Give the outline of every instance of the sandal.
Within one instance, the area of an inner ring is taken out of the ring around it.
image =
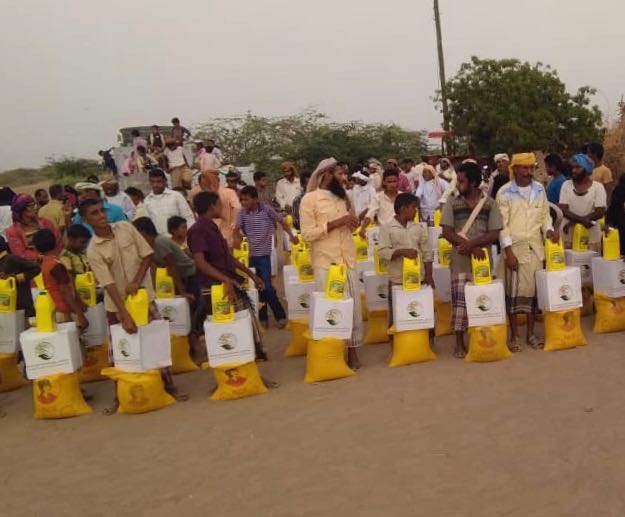
[[[513,353],[518,353],[522,351],[522,347],[519,341],[515,338],[509,342],[508,349]]]
[[[466,349],[462,348],[457,346],[454,351],[454,357],[458,359],[463,359],[466,357],[467,353]]]
[[[542,340],[535,335],[532,335],[527,338],[527,343],[532,349],[539,350],[544,348],[544,344]]]

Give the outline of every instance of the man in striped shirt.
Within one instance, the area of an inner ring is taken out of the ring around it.
[[[267,304],[272,309],[278,328],[284,328],[286,324],[286,315],[282,305],[271,282],[271,267],[272,237],[276,223],[280,225],[289,236],[292,243],[296,244],[298,240],[292,233],[290,229],[283,219],[269,204],[259,202],[257,189],[252,186],[246,186],[240,191],[242,209],[238,215],[235,231],[235,244],[240,243],[243,234],[247,237],[250,251],[250,266],[255,268],[257,276],[261,278],[264,284],[264,289],[260,294],[260,301],[265,303],[259,311],[259,318],[264,327],[268,328],[268,317]]]

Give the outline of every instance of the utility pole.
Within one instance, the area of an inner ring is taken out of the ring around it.
[[[448,105],[447,100],[445,71],[444,60],[442,37],[440,17],[439,4],[438,0],[434,0],[433,3],[435,22],[436,31],[437,47],[439,71],[439,78],[441,93],[441,97],[443,116],[443,128],[447,133],[450,129]],[[451,140],[447,139],[448,144]]]

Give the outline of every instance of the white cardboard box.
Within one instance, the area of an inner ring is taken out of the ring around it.
[[[19,310],[11,313],[0,313],[0,353],[15,353],[19,350],[20,334],[24,331],[25,325],[25,314],[23,310]]]
[[[581,286],[581,273],[579,267],[567,267],[563,270],[549,272],[545,270],[538,271],[536,274],[536,282],[538,306],[540,310],[551,312],[582,307],[583,304]]]
[[[315,286],[314,282],[301,283],[297,278],[294,279],[290,279],[285,286],[285,293],[287,302],[288,316],[289,320],[302,319],[308,319],[311,306],[311,297]]]
[[[369,256],[373,258],[374,246],[379,243],[379,235],[380,227],[376,226],[366,230],[366,235],[368,242],[368,246]]]
[[[138,332],[134,334],[127,334],[119,323],[111,326],[111,340],[115,367],[125,372],[139,372],[171,366],[170,326],[168,320],[153,320],[147,325],[138,327]]]
[[[20,340],[26,366],[26,374],[29,379],[36,379],[41,377],[59,373],[72,373],[78,370],[82,365],[82,357],[75,323],[57,324],[57,330],[53,332],[38,332],[35,328],[31,328],[21,333]]]
[[[85,316],[89,323],[87,330],[80,336],[88,347],[101,345],[108,342],[108,336],[109,329],[104,305],[102,302],[92,306],[88,307]]]
[[[360,262],[356,262],[356,268],[359,280],[364,287],[364,274],[367,272],[371,271],[371,272],[375,270],[374,261],[371,259],[366,261]]]
[[[592,259],[598,255],[598,253],[594,251],[581,251],[565,250],[565,258],[567,266],[574,266],[580,268],[582,286],[593,286],[592,265]]]
[[[392,292],[393,302],[393,322],[397,332],[434,328],[434,293],[431,287],[422,285],[421,289],[414,291],[403,290],[402,286],[393,286]]]
[[[364,274],[365,295],[367,308],[368,311],[373,311],[388,310],[388,292],[389,276],[386,274],[378,274],[374,271],[366,271]]]
[[[622,260],[609,261],[605,260],[601,257],[594,257],[592,260],[592,273],[594,288],[594,292],[601,293],[611,298],[625,297],[625,262]]]
[[[180,336],[188,336],[191,330],[191,319],[189,302],[183,297],[177,297],[169,299],[156,299],[155,303],[163,319],[168,321],[171,335]]]
[[[467,283],[465,287],[465,295],[468,318],[469,327],[504,324],[506,321],[505,295],[504,286],[501,280],[494,280],[491,284],[475,285],[471,283]]]
[[[435,261],[433,264],[433,276],[435,295],[438,300],[442,302],[451,302],[451,271],[449,267],[442,266]]]
[[[298,280],[298,276],[296,268],[294,265],[284,265],[282,270],[283,276],[283,286],[287,287],[286,286],[290,278],[291,279]]]
[[[438,240],[442,233],[442,227],[428,227],[428,240],[432,249],[434,250],[438,250]]]
[[[342,339],[347,339],[351,338],[352,334],[354,314],[354,302],[352,298],[347,298],[342,300],[325,298],[325,293],[321,292],[313,292],[311,298],[311,306],[309,322],[312,339],[316,340],[328,337],[332,337]]]
[[[216,323],[212,321],[206,321],[204,324],[209,365],[213,368],[224,364],[245,363],[251,362],[255,360],[255,354],[252,324],[250,316],[248,311],[240,311],[235,314],[235,319],[233,322],[221,323]]]

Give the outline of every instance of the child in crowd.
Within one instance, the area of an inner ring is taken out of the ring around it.
[[[391,326],[393,321],[392,292],[392,285],[402,285],[403,258],[421,260],[422,283],[433,286],[432,271],[433,252],[428,237],[428,231],[425,224],[414,224],[417,207],[417,199],[414,195],[407,193],[401,193],[395,199],[394,204],[395,216],[393,220],[380,228],[379,237],[379,252],[380,258],[388,263],[389,281],[389,320]]]
[[[88,260],[86,254],[86,249],[91,237],[90,231],[81,224],[74,224],[69,227],[67,231],[67,238],[65,247],[58,258],[65,267],[73,279],[79,274],[83,274],[90,271]]]
[[[17,293],[16,308],[19,310],[24,310],[26,318],[35,316],[33,301],[30,288],[31,280],[40,273],[40,267],[36,262],[27,260],[10,253],[8,245],[4,238],[0,235],[0,278],[5,279],[12,276],[16,278],[16,287]]]
[[[262,280],[264,287],[260,294],[260,301],[264,302],[259,312],[259,318],[264,327],[268,328],[268,317],[267,304],[271,307],[278,328],[283,329],[286,325],[286,314],[283,307],[271,282],[271,266],[272,236],[274,232],[274,224],[279,224],[289,236],[292,243],[296,244],[298,240],[284,220],[269,204],[259,202],[258,193],[255,187],[247,186],[241,190],[241,202],[243,209],[239,212],[235,232],[235,243],[240,243],[243,234],[248,238],[250,252],[250,266],[255,268],[257,274]]]
[[[88,326],[88,322],[84,314],[86,308],[75,290],[73,279],[66,268],[55,253],[56,241],[54,233],[46,228],[36,232],[32,238],[35,248],[41,255],[41,270],[45,288],[50,295],[56,307],[57,320],[64,322],[71,321],[74,317],[79,331],[84,331]]]
[[[170,235],[172,240],[184,251],[188,254],[187,236],[188,230],[187,222],[185,218],[178,216],[171,216],[167,221],[167,230]]]

